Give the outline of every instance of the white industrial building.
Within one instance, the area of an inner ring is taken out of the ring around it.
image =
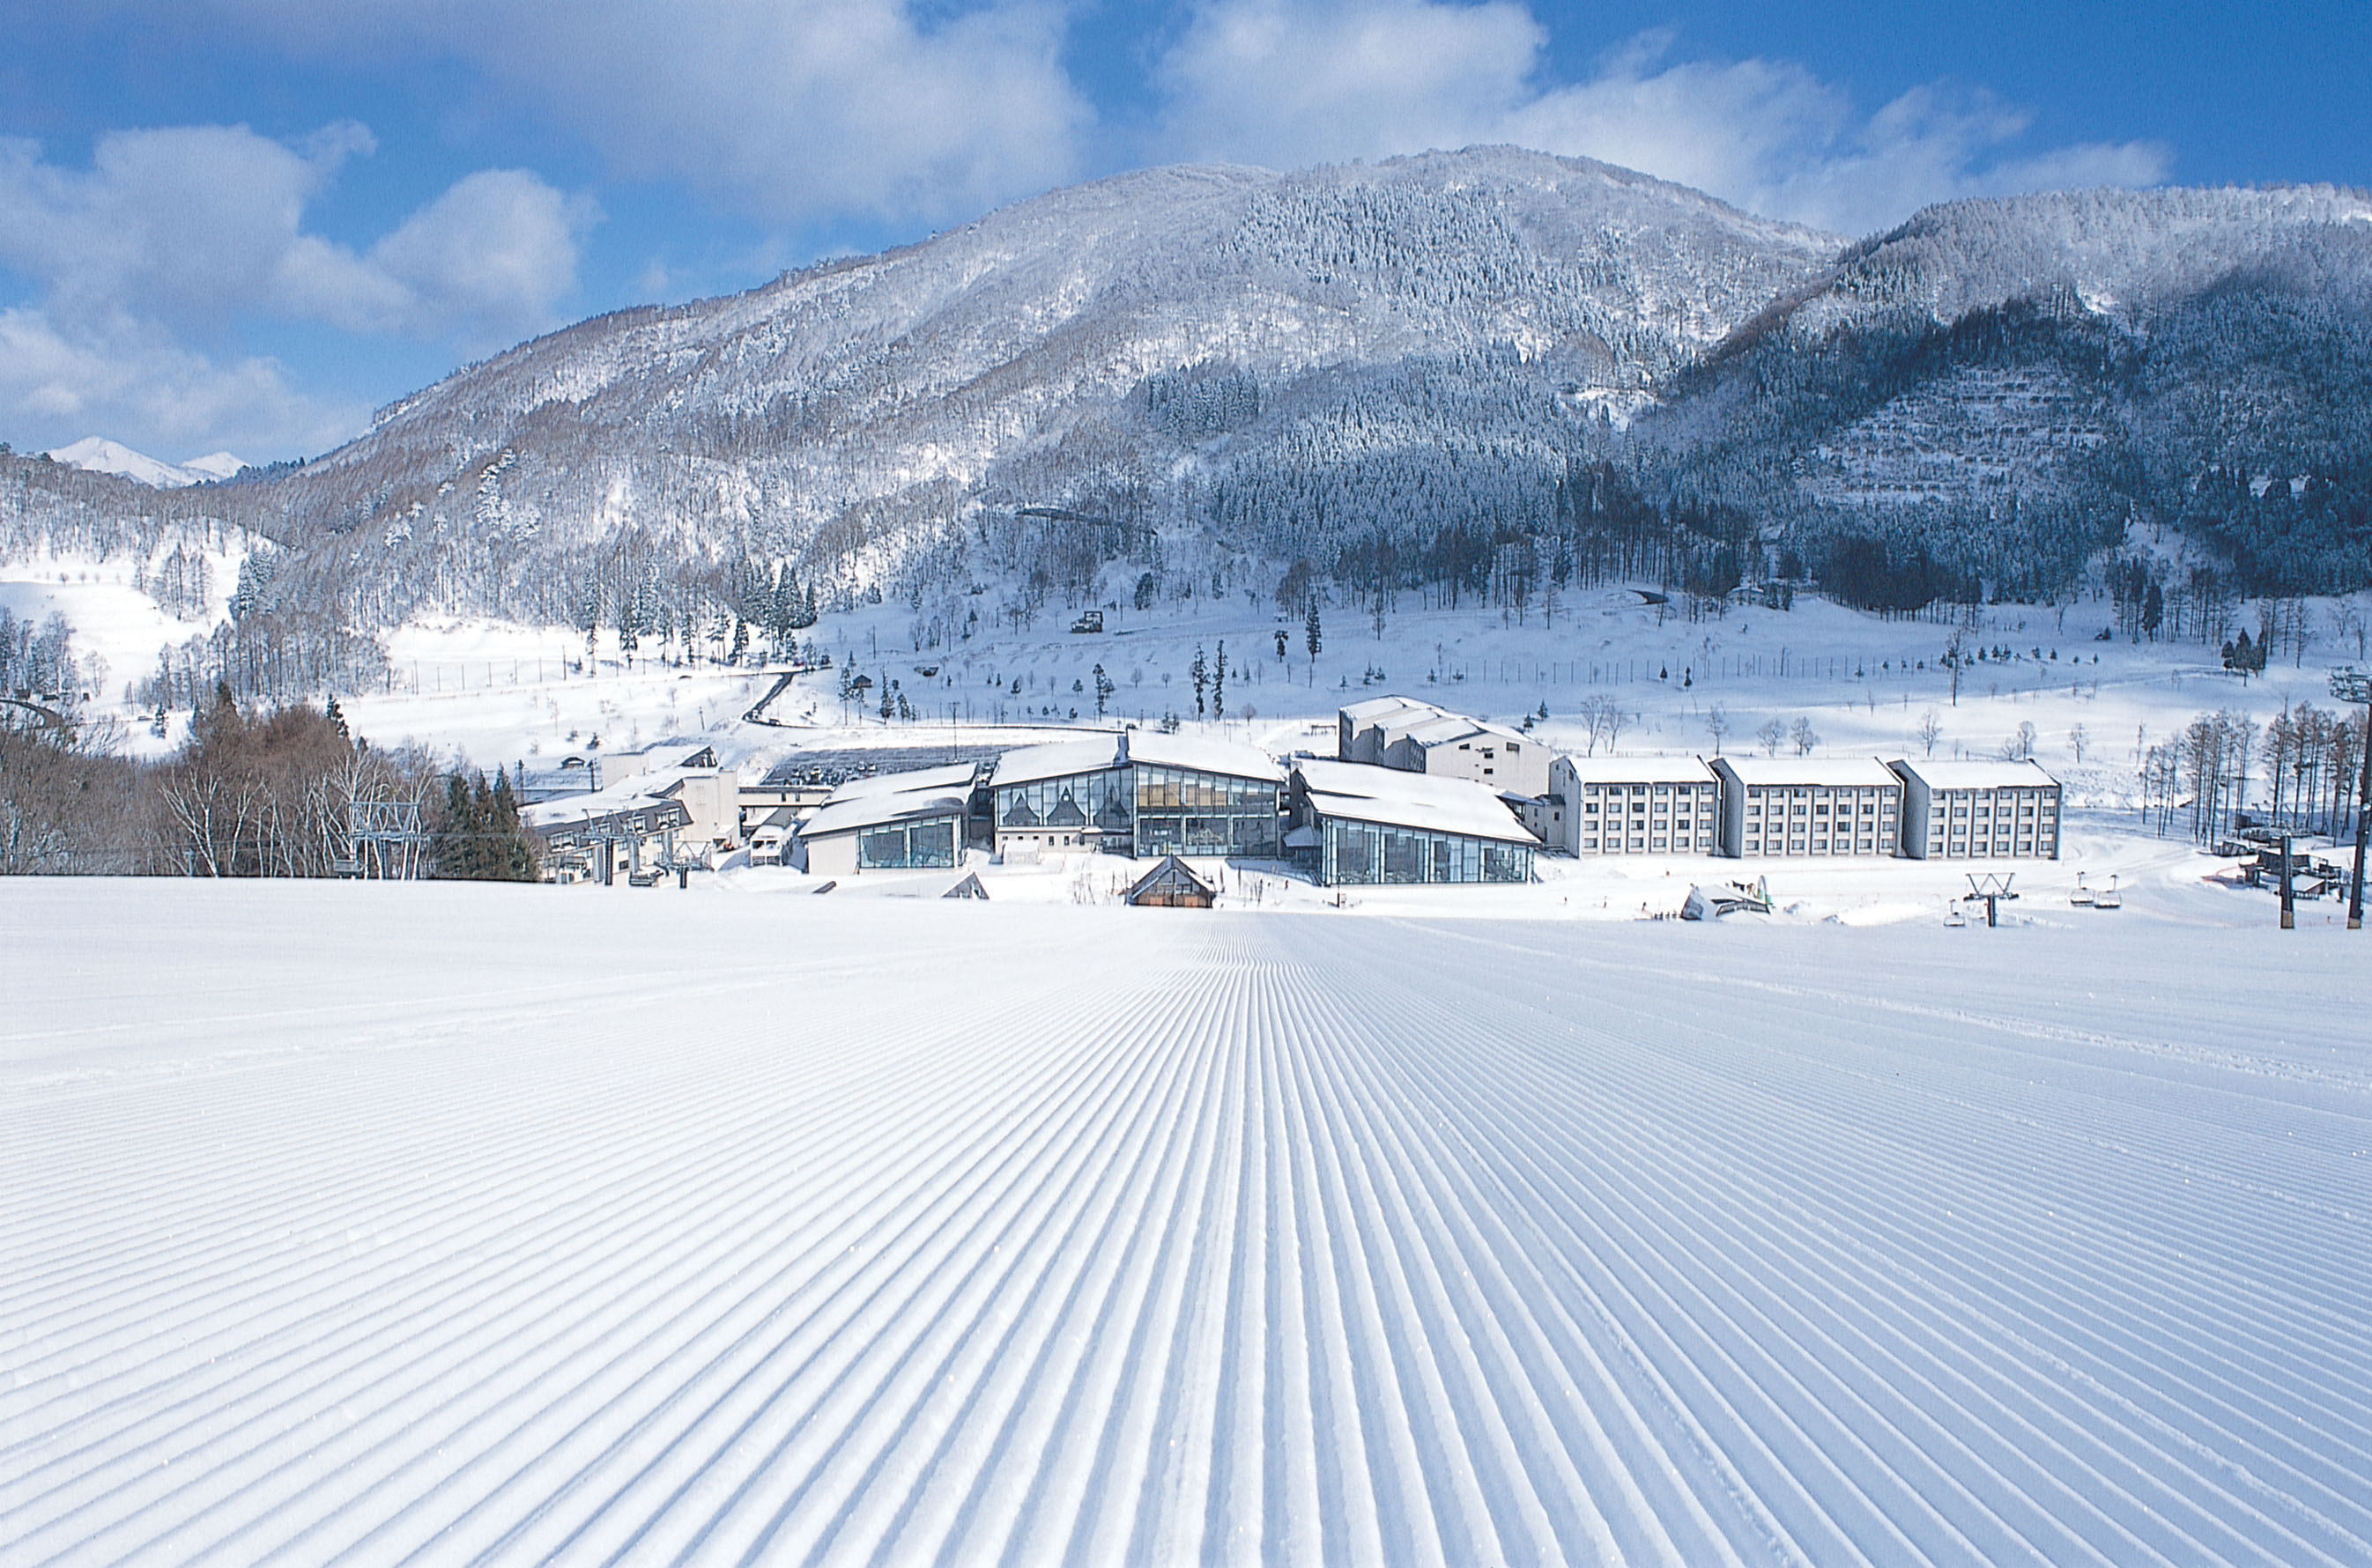
[[[971,795],[979,769],[972,763],[960,764],[857,779],[840,785],[798,828],[788,855],[792,863],[814,876],[839,877],[867,870],[955,867],[961,856]]]
[[[1289,838],[1323,885],[1520,882],[1530,880],[1539,841],[1519,823],[1506,796],[1483,784],[1454,777],[1436,777],[1366,764],[1305,759],[1296,763],[1291,783],[1295,829]]]
[[[1468,717],[1419,700],[1396,696],[1367,701],[1343,707],[1338,714],[1338,760],[1439,776],[1473,780],[1500,791],[1534,798],[1549,793],[1552,750],[1546,744],[1510,727]]]
[[[2062,788],[2038,763],[2029,761],[1893,761],[1891,768],[1902,780],[1905,789],[1901,842],[1902,854],[1913,858],[2058,858]]]
[[[1877,759],[1769,759],[1716,757],[1711,764],[1721,784],[1719,852],[1728,856],[1889,856],[1897,854],[1903,780]]]
[[[1719,848],[1719,778],[1702,758],[1559,756],[1552,766],[1545,808],[1535,807],[1530,812],[1548,830],[1541,835],[1566,854],[1578,855],[1681,854],[1712,854]]]

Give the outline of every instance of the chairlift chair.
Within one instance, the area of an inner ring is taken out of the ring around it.
[[[2095,903],[2095,893],[2086,886],[2085,873],[2078,871],[2076,880],[2076,885],[2070,896],[2071,905],[2077,907],[2092,907]]]
[[[1948,928],[1965,928],[1969,923],[1959,900],[1953,900],[1948,906],[1948,912],[1944,923]]]
[[[2092,902],[2092,907],[2098,910],[2116,910],[2122,908],[2122,898],[2117,887],[2117,877],[2112,874],[2110,886],[2097,894]]]

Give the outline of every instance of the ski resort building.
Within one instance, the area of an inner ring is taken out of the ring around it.
[[[1028,748],[1006,753],[994,766],[992,811],[996,849],[1089,849],[1143,857],[1163,854],[1272,858],[1279,854],[1285,771],[1271,756],[1252,746],[1222,739],[1132,733]]]
[[[672,857],[680,836],[689,836],[692,821],[683,801],[671,796],[643,792],[628,781],[590,794],[576,795],[521,808],[521,820],[543,838],[547,875],[564,881],[587,878],[608,884],[622,863],[631,879],[644,877],[646,863],[655,868]]]
[[[1700,758],[1576,758],[1560,755],[1552,766],[1548,799],[1555,807],[1550,823],[1562,831],[1552,842],[1570,854],[1715,854],[1720,840],[1719,778]]]
[[[1904,784],[1901,852],[1911,858],[2059,858],[2060,784],[2031,760],[2013,761],[1895,761],[1889,765]]]
[[[1506,796],[1483,784],[1454,777],[1435,777],[1366,764],[1306,759],[1296,765],[1291,782],[1295,835],[1320,884],[1342,885],[1521,882],[1530,880],[1538,841],[1519,823]]]
[[[719,767],[714,749],[704,743],[671,742],[634,752],[612,752],[564,760],[559,768],[539,772],[533,793],[522,798],[537,807],[564,806],[569,808],[526,818],[541,831],[546,821],[559,823],[610,815],[618,803],[645,799],[677,801],[684,820],[675,825],[691,842],[727,851],[738,846],[742,840],[739,787],[735,772]],[[579,779],[591,786],[582,790],[566,787]]]
[[[1715,758],[1710,764],[1721,783],[1720,854],[1731,856],[1860,856],[1897,854],[1902,780],[1878,760]]]
[[[1123,762],[1119,737],[1098,735],[1088,738],[1023,748],[1005,753],[994,766],[992,819],[996,852],[1087,849],[1131,854],[1134,845],[1134,784]]]
[[[794,863],[811,875],[838,877],[868,870],[954,867],[959,862],[978,769],[974,763],[959,764],[855,780],[842,785],[799,826],[790,854]]]
[[[1469,779],[1529,798],[1549,794],[1552,750],[1545,744],[1506,726],[1473,719],[1413,698],[1388,697],[1345,706],[1338,713],[1338,760],[1439,776]]]

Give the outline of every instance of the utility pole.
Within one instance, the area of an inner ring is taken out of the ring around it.
[[[2351,931],[2362,928],[2366,851],[2367,826],[2372,826],[2372,674],[2352,666],[2332,672],[2330,679],[2332,694],[2342,702],[2366,703],[2366,731],[2361,751],[2355,851],[2347,926]]]
[[[2294,889],[2291,856],[2292,836],[2285,832],[2280,838],[2280,853],[2282,857],[2279,885],[2280,905],[2279,925],[2282,930],[2295,929]]]

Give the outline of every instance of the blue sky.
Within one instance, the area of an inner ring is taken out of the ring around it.
[[[0,438],[31,450],[100,433],[176,460],[226,447],[254,461],[323,450],[364,427],[370,409],[520,338],[600,310],[744,288],[819,256],[905,241],[1071,180],[1180,159],[1220,158],[1283,167],[1498,140],[1602,157],[1703,188],[1750,209],[1852,234],[1884,226],[1936,199],[2064,185],[2318,181],[2372,186],[2372,5],[1785,4],[1422,0],[678,0],[668,6],[598,0],[0,0]]]

